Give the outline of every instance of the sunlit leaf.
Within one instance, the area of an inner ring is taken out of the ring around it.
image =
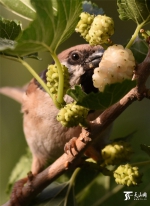
[[[13,49],[15,47],[16,43],[17,42],[7,39],[0,38],[0,51],[2,51],[6,49]]]
[[[54,1],[43,1],[31,0],[31,2],[35,9],[37,13],[36,19],[32,22],[30,24],[28,28],[24,30],[22,34],[19,38],[18,40],[18,44],[15,50],[8,52],[15,54],[19,56],[22,56],[41,51],[56,51],[56,50],[60,44],[66,40],[74,31],[76,25],[78,21],[78,18],[82,10],[82,1],[80,0],[75,0],[77,1],[72,0],[68,1],[69,0],[56,0],[57,4],[57,8],[55,13],[53,12],[54,4],[51,3]]]
[[[30,0],[0,0],[0,3],[2,3],[2,5],[14,13],[24,18],[29,20],[33,20],[35,17],[35,13],[36,15],[35,11],[30,3]]]
[[[118,10],[120,19],[123,20],[127,20],[131,19],[138,24],[145,22],[145,24],[150,22],[150,1],[148,0],[117,0],[117,4],[119,8]]]

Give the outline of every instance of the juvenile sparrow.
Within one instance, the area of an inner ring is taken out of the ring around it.
[[[81,132],[81,127],[79,126],[70,128],[64,127],[57,121],[56,117],[59,111],[54,105],[52,100],[49,95],[45,92],[39,83],[33,78],[28,85],[26,91],[23,89],[9,89],[9,92],[5,91],[9,88],[2,88],[0,92],[12,97],[18,101],[22,103],[23,121],[23,125],[25,137],[33,156],[32,169],[32,173],[36,174],[40,172],[48,161],[52,161],[59,157],[64,151],[64,145],[73,137],[78,137]],[[83,44],[72,47],[64,51],[58,55],[60,62],[67,67],[70,75],[70,83],[71,87],[73,87],[80,84],[84,92],[88,93],[93,92],[97,92],[97,89],[93,85],[92,79],[93,71],[98,65],[102,57],[104,50],[101,46],[91,46],[87,44]],[[95,112],[93,111],[89,113],[88,118],[91,121],[95,119],[102,112],[100,111]],[[42,79],[46,82],[46,70],[40,74]],[[72,99],[67,95],[65,95],[65,99],[68,104]],[[107,131],[104,135],[108,135]]]

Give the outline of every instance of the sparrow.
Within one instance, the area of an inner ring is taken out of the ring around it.
[[[23,128],[26,140],[29,147],[31,151],[33,159],[32,164],[31,170],[34,175],[40,172],[48,162],[51,162],[55,160],[64,153],[64,145],[74,137],[78,137],[81,132],[82,127],[78,126],[69,128],[62,126],[60,122],[58,122],[56,118],[59,111],[54,104],[50,97],[41,86],[36,79],[32,79],[29,84],[22,89],[18,88],[5,88],[0,89],[0,92],[5,94],[17,100],[22,104],[23,122]],[[98,92],[97,88],[93,87],[92,77],[94,70],[99,64],[103,55],[104,51],[103,47],[99,46],[91,46],[87,44],[82,44],[70,48],[60,53],[58,57],[61,63],[67,67],[70,75],[70,85],[72,89],[76,85],[80,85],[85,93]],[[88,116],[88,120],[92,121],[98,117],[102,111],[90,111]],[[41,78],[46,82],[46,75],[47,69],[40,74]],[[65,94],[64,100],[68,103],[72,102],[72,98]],[[104,136],[106,136],[110,133],[105,131]]]

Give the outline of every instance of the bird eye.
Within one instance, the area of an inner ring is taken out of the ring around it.
[[[80,60],[79,59],[80,57],[78,53],[76,52],[74,52],[74,54],[73,52],[71,56],[74,61]]]

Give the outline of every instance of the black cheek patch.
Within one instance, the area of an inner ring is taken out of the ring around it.
[[[93,70],[89,70],[85,72],[80,78],[81,85],[84,92],[88,94],[88,93],[92,92],[97,93],[98,91],[98,89],[93,86],[92,76],[93,74]]]

